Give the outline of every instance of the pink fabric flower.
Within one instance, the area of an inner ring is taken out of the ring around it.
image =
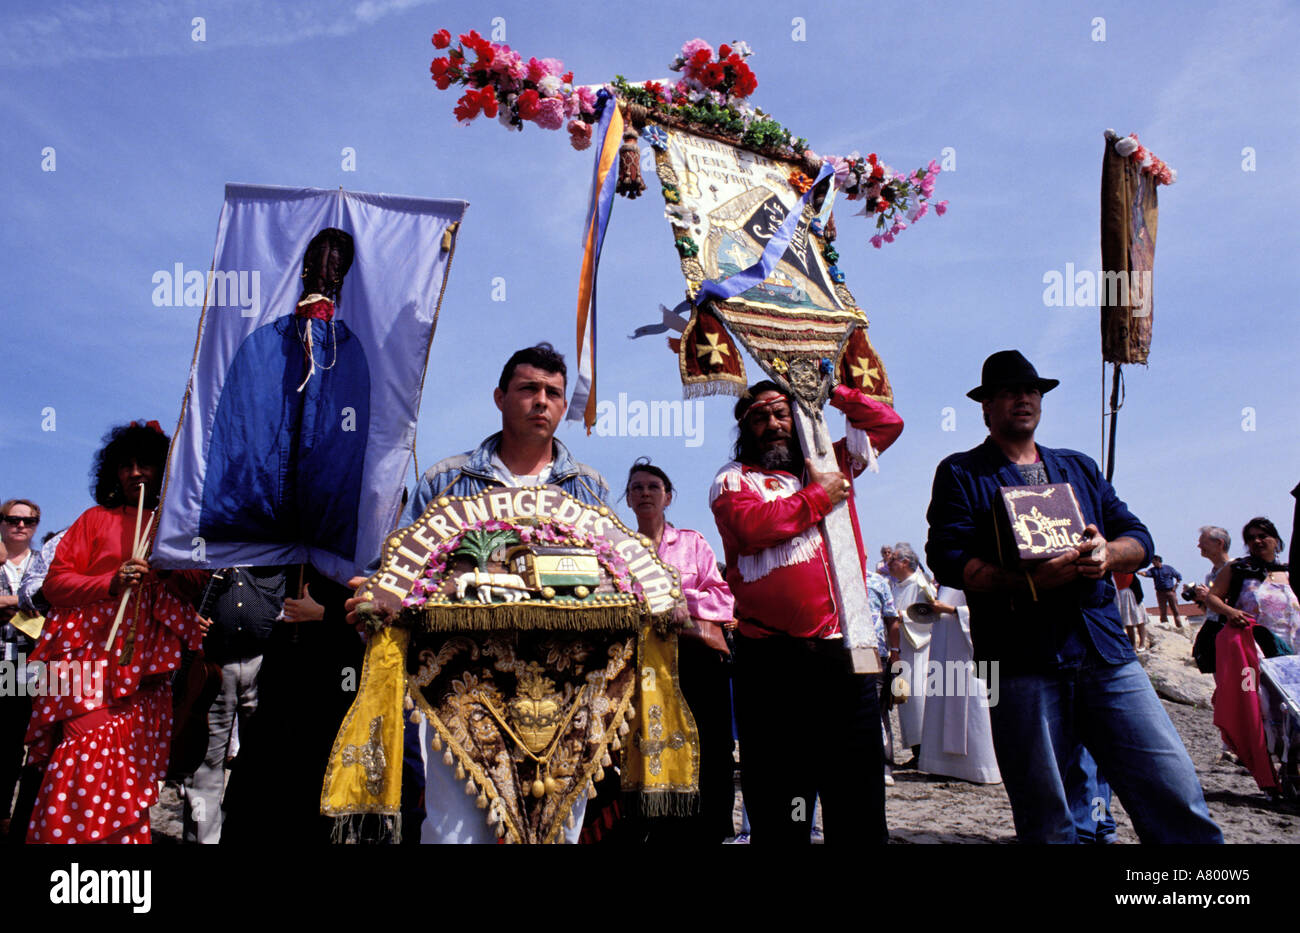
[[[551,58],[544,58],[539,61],[546,75],[561,77],[564,73],[564,66],[562,60]]]
[[[707,51],[710,58],[713,57],[714,51],[711,45],[700,38],[696,38],[688,41],[682,47],[681,52],[681,56],[689,62],[695,55],[698,51]]]
[[[870,238],[871,245],[875,248],[879,249],[883,246],[883,239],[881,235],[875,235]]]
[[[544,98],[537,104],[535,122],[544,129],[557,130],[564,126],[565,114],[565,102],[559,98]]]
[[[589,87],[581,86],[574,90],[574,96],[577,100],[579,104],[579,111],[584,114],[592,114],[595,112],[596,94]]]
[[[943,216],[946,212],[948,208],[948,201],[944,200],[935,205],[935,211],[938,216]]]
[[[571,144],[575,150],[582,151],[590,147],[592,138],[592,125],[579,120],[574,120],[569,123],[568,128]]]
[[[890,232],[886,232],[881,238],[885,243],[890,243],[894,242],[895,237],[894,233]]]

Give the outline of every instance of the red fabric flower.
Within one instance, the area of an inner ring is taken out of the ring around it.
[[[712,57],[711,51],[707,49],[700,49],[693,54],[689,64],[691,68],[696,69],[702,68],[709,63]]]
[[[450,44],[451,35],[447,29],[442,29],[435,33],[432,38],[432,43],[435,48],[442,49],[447,48]]]
[[[481,108],[477,90],[468,90],[460,99],[454,109],[454,115],[459,121],[468,123],[479,115]]]
[[[539,60],[534,57],[528,61],[526,80],[536,85],[541,79],[547,75],[546,67]]]
[[[707,87],[714,89],[722,85],[726,77],[726,72],[724,67],[718,63],[708,63],[699,74],[699,80]]]
[[[757,86],[757,80],[751,69],[745,63],[741,62],[735,66],[735,78],[733,84],[733,94],[738,97],[746,97],[753,93]]]
[[[720,60],[728,58],[731,53],[731,49],[729,45],[724,43],[719,46],[718,51],[718,56]]]
[[[561,78],[561,82],[571,84],[574,79],[573,71],[569,71],[564,74]]]
[[[493,87],[489,86],[482,89],[478,92],[481,107],[484,115],[489,118],[495,118],[498,114],[498,104]]]
[[[472,30],[468,35],[460,35],[459,38],[462,45],[473,50],[481,57],[486,53],[491,53],[491,43],[475,31]]]
[[[518,116],[523,120],[535,120],[537,113],[537,109],[539,101],[539,96],[536,90],[531,89],[527,89],[520,94],[516,100],[516,105]]]
[[[447,59],[435,58],[431,64],[431,74],[439,90],[445,90],[450,86],[451,78],[449,71],[451,64]]]

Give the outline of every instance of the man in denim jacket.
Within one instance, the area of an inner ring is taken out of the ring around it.
[[[1145,564],[1154,547],[1148,530],[1118,497],[1093,460],[1080,452],[1035,445],[1042,395],[1060,382],[1042,378],[1017,350],[994,353],[984,362],[982,384],[967,395],[982,404],[991,436],[977,448],[948,457],[937,468],[928,515],[927,559],[942,583],[966,591],[976,661],[989,661],[1000,680],[1000,702],[990,710],[994,743],[1020,841],[1074,843],[1077,838],[1064,776],[1078,744],[1087,747],[1121,799],[1142,841],[1164,843],[1222,842],[1222,835],[1211,819],[1191,760],[1123,633],[1109,572],[1132,572]],[[994,520],[1001,486],[1070,483],[1087,526],[1083,544],[1029,569],[1006,569],[999,565]]]
[[[437,463],[425,472],[403,511],[397,527],[412,525],[438,496],[474,496],[487,487],[553,485],[589,505],[610,505],[608,485],[600,473],[576,460],[554,434],[564,413],[567,371],[563,357],[548,342],[517,351],[507,360],[493,398],[502,415],[502,430],[484,440],[475,450],[449,457]],[[485,816],[440,758],[428,754],[427,726],[407,725],[407,762],[418,756],[423,770],[426,816],[419,833],[422,843],[496,843],[496,832],[486,823]],[[566,841],[577,842],[586,805],[585,797],[575,809],[575,826],[566,833]],[[351,613],[361,600],[354,597],[346,606]],[[365,582],[362,577],[348,582],[354,588]]]
[[[502,413],[502,431],[487,438],[475,450],[449,457],[433,465],[424,474],[404,510],[397,527],[411,525],[437,496],[473,496],[490,486],[553,485],[590,505],[608,505],[609,493],[606,481],[596,470],[575,460],[554,433],[565,410],[566,370],[563,358],[547,343],[515,352],[504,368],[493,398]]]

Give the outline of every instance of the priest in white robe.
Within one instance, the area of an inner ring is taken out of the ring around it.
[[[918,768],[923,772],[957,778],[975,783],[992,784],[1001,782],[992,739],[989,712],[990,701],[996,701],[996,683],[991,694],[989,682],[977,675],[983,673],[992,680],[997,672],[981,671],[974,663],[968,611],[962,591],[941,586],[930,616],[933,621],[929,655],[931,689],[926,700]]]
[[[908,616],[907,607],[919,602],[932,603],[937,595],[933,586],[921,572],[919,559],[910,544],[902,541],[894,546],[889,560],[890,580],[894,601],[902,619],[900,645],[901,676],[906,677],[908,697],[898,706],[902,744],[911,748],[913,758],[903,766],[916,766],[922,741],[924,710],[926,703],[926,676],[930,651],[931,625],[914,621]]]

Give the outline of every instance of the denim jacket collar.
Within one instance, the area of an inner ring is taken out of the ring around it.
[[[472,452],[462,469],[463,472],[477,477],[487,482],[496,482],[497,478],[491,462],[498,450],[503,432],[497,432],[484,440],[477,449]],[[553,455],[551,483],[555,484],[576,475],[579,471],[578,466],[565,446],[557,439],[553,439]]]

